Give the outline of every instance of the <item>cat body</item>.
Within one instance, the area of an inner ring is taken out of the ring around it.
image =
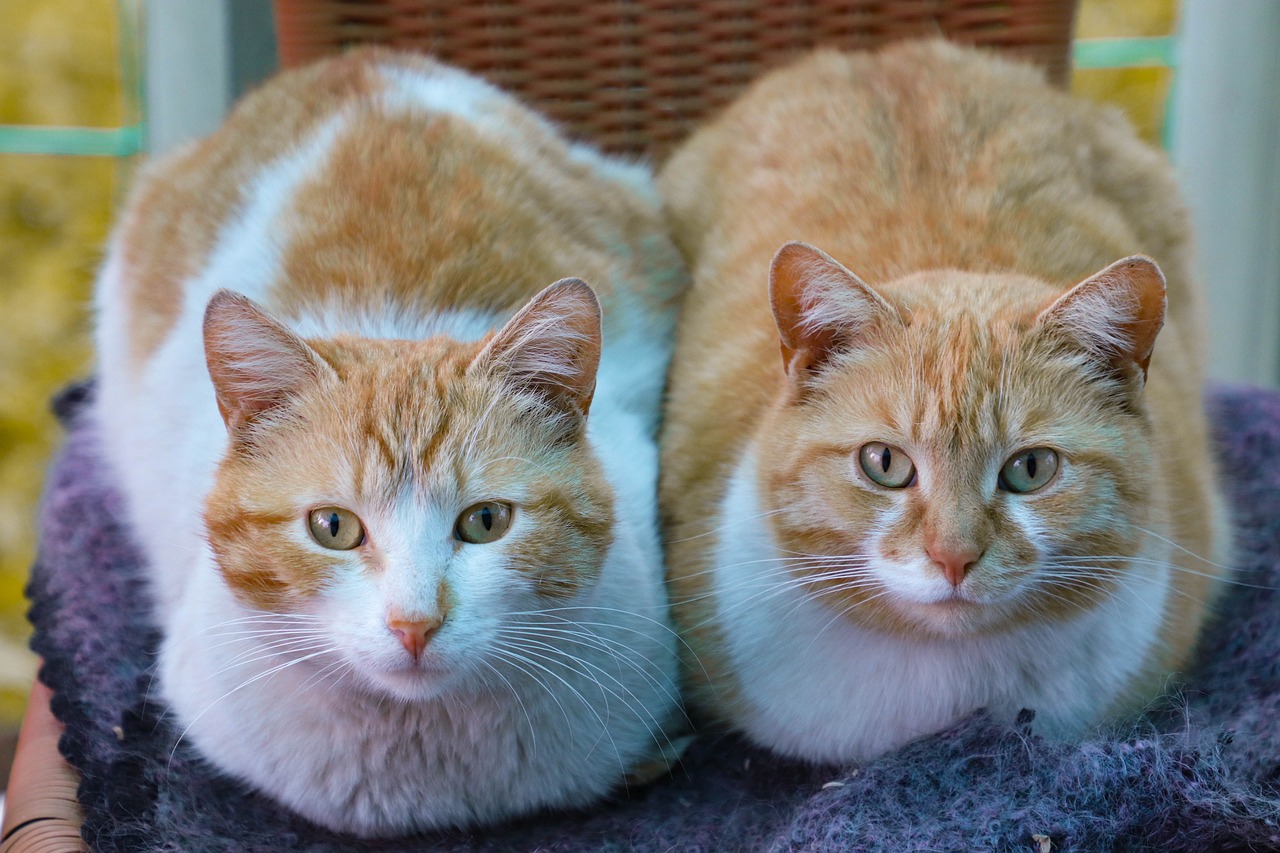
[[[784,754],[820,761],[863,761],[985,708],[1003,720],[1032,708],[1041,731],[1075,737],[1110,716],[1142,708],[1186,662],[1216,586],[1228,539],[1200,397],[1204,345],[1197,327],[1204,305],[1190,278],[1186,216],[1163,157],[1140,143],[1117,112],[1071,99],[1046,85],[1036,71],[941,42],[922,42],[854,56],[824,51],[766,77],[674,154],[659,176],[670,222],[695,279],[678,326],[664,431],[662,489],[673,615],[691,650],[685,662],[690,704],[700,715]]]
[[[656,194],[645,170],[563,142],[546,123],[486,83],[425,58],[361,50],[281,76],[244,100],[218,132],[145,168],[118,225],[97,290],[100,430],[149,569],[157,621],[163,630],[158,683],[182,737],[209,761],[319,823],[367,837],[489,822],[548,808],[583,806],[623,784],[628,774],[663,751],[678,704],[674,637],[668,626],[656,516],[657,420],[682,262],[663,232]]]

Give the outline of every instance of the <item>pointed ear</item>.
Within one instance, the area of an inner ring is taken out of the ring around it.
[[[1164,276],[1154,261],[1144,256],[1133,256],[1116,262],[1077,285],[1043,311],[1036,320],[1039,326],[1056,328],[1091,353],[1111,372],[1123,375],[1136,365],[1140,369],[1144,383],[1157,334],[1163,326],[1166,308],[1166,289]]]
[[[251,299],[227,290],[220,290],[211,299],[206,309],[203,328],[206,361],[220,411],[229,431],[237,431],[264,413],[281,405],[303,388],[325,376],[337,377],[332,368],[305,341],[261,310]]]
[[[473,363],[502,371],[507,381],[520,390],[531,392],[559,411],[586,417],[593,397],[602,344],[601,309],[594,291],[580,279],[569,278],[555,282],[535,296],[499,330]]]
[[[776,253],[770,268],[770,296],[773,313],[779,331],[782,357],[786,371],[793,382],[800,382],[821,367],[833,353],[852,346],[875,325],[890,319],[902,322],[896,309],[845,267],[817,248],[802,242],[788,242]]]

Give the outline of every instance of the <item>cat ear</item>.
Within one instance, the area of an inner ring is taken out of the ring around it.
[[[1126,374],[1133,364],[1140,369],[1145,380],[1156,337],[1163,326],[1166,308],[1166,288],[1164,276],[1154,261],[1144,256],[1133,256],[1116,262],[1077,285],[1043,311],[1036,321],[1042,326],[1055,327],[1092,353],[1112,371]]]
[[[545,400],[556,410],[585,417],[593,397],[602,344],[601,309],[594,291],[581,279],[567,278],[554,283],[535,296],[509,321],[504,325],[476,358],[476,363],[501,370],[509,382],[519,389],[531,392]]]
[[[789,377],[794,381],[800,381],[817,370],[831,354],[849,347],[875,324],[891,318],[900,321],[900,316],[893,306],[845,267],[817,248],[802,242],[788,242],[776,253],[770,268],[770,296],[773,313],[780,335],[782,358]]]
[[[212,297],[205,311],[203,331],[207,367],[213,384],[220,412],[229,430],[234,432],[264,413],[280,405],[302,388],[324,376],[336,376],[332,368],[305,341],[261,310],[251,299],[227,290],[221,290]]]

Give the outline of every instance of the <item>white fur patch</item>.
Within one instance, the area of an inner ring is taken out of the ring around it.
[[[455,545],[451,528],[462,506],[492,495],[461,495],[442,480],[424,494],[407,492],[390,506],[352,507],[376,530],[387,560],[384,572],[370,572],[354,558],[340,563],[333,582],[302,612],[284,615],[253,611],[238,602],[223,582],[205,540],[200,511],[227,440],[205,364],[201,328],[207,302],[222,287],[242,293],[269,309],[280,271],[282,223],[300,185],[317,172],[352,114],[343,112],[261,171],[246,189],[246,204],[224,225],[206,268],[184,284],[184,301],[172,331],[137,374],[128,360],[131,325],[122,291],[128,273],[113,250],[99,282],[101,379],[98,413],[107,449],[127,498],[130,519],[148,557],[164,642],[160,657],[160,687],[183,737],[221,770],[260,789],[317,822],[362,835],[401,835],[421,829],[490,822],[544,808],[584,806],[612,790],[638,762],[658,752],[678,706],[675,637],[668,624],[656,509],[657,453],[655,431],[674,318],[645,310],[643,300],[619,296],[601,359],[587,434],[616,496],[613,540],[596,583],[549,607],[503,566],[502,547]],[[444,311],[416,316],[395,305],[320,304],[286,326],[301,336],[321,338],[344,333],[411,340],[438,334],[478,340],[506,319],[484,311]],[[383,108],[437,109],[511,137],[498,115],[514,102],[481,81],[447,69],[425,76],[391,68]],[[408,666],[408,653],[387,623],[391,610],[424,611],[434,607],[442,579],[453,594],[447,619],[430,642],[440,671],[425,679]],[[527,352],[537,370],[577,368],[535,346]],[[313,548],[300,518],[294,544]],[[551,321],[536,334],[565,330]],[[355,476],[351,471],[332,471],[333,480]],[[508,537],[522,533],[518,516]]]
[[[153,565],[153,594],[161,611],[171,608],[193,570],[204,540],[201,507],[212,482],[213,470],[226,445],[226,429],[219,414],[206,367],[202,331],[205,307],[216,290],[226,287],[260,300],[278,274],[280,248],[270,239],[298,186],[320,167],[343,123],[341,114],[325,123],[297,148],[263,167],[246,191],[247,204],[223,227],[205,270],[185,283],[184,302],[172,329],[140,373],[132,365],[130,325],[121,283],[130,272],[119,262],[119,250],[114,248],[98,285],[99,420],[108,457],[126,493],[130,520]]]
[[[731,532],[716,544],[714,574],[718,621],[726,639],[728,658],[746,705],[734,720],[755,742],[782,753],[817,761],[864,761],[925,734],[934,733],[977,709],[987,708],[999,718],[1012,719],[1022,707],[1037,711],[1037,727],[1054,735],[1077,736],[1096,723],[1140,669],[1159,630],[1168,584],[1167,571],[1139,570],[1099,608],[1058,624],[1034,624],[997,635],[908,639],[857,627],[826,605],[805,595],[779,567],[781,554],[766,524],[750,523],[763,511],[756,493],[754,460],[749,455],[735,472],[723,505],[724,529]]]
[[[453,309],[421,315],[391,303],[378,308],[365,307],[358,311],[336,299],[314,305],[310,312],[288,324],[294,332],[303,338],[329,338],[344,334],[377,339],[421,340],[440,335],[447,336],[459,341],[478,341],[499,325],[500,317],[494,312],[475,309]]]
[[[393,65],[384,65],[379,70],[388,87],[382,94],[383,102],[387,107],[439,113],[456,116],[477,127],[493,129],[505,134],[509,131],[494,114],[497,109],[510,106],[513,102],[505,93],[481,79],[444,66],[437,66],[431,74],[425,76],[417,70]]]

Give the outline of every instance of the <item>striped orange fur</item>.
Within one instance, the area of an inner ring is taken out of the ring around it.
[[[1199,395],[1203,375],[1202,298],[1190,276],[1187,218],[1163,156],[1139,143],[1119,113],[1072,99],[1046,85],[1036,71],[942,43],[927,41],[860,55],[822,51],[764,78],[674,154],[659,179],[673,231],[695,275],[680,319],[663,439],[662,499],[675,618],[692,650],[685,667],[691,702],[703,715],[783,752],[825,760],[862,759],[986,705],[1002,713],[1035,706],[1048,728],[1075,733],[1108,714],[1141,707],[1186,663],[1213,596],[1227,539]],[[1044,447],[1060,462],[1056,477],[1033,494],[1013,494],[1000,480],[1018,452]],[[904,487],[881,487],[861,471],[858,455],[876,442],[912,460],[916,479]],[[1140,629],[1119,602],[1153,614]],[[1090,683],[1087,699],[1057,684]],[[1048,647],[1070,647],[1054,670]],[[1099,634],[1096,653],[1073,637]]]
[[[656,504],[657,428],[678,296],[687,279],[648,170],[563,139],[550,124],[486,82],[425,57],[366,48],[279,76],[245,98],[217,132],[144,168],[125,206],[98,284],[99,426],[146,563],[155,619],[163,630],[158,683],[180,737],[218,768],[329,828],[370,837],[490,823],[551,808],[585,806],[671,754],[667,734],[679,712],[675,637],[668,620]]]

